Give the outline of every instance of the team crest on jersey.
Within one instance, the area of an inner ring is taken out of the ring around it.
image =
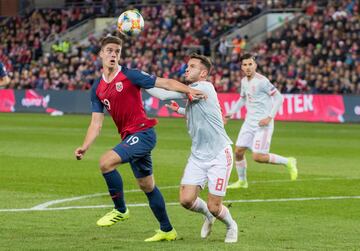
[[[117,82],[115,85],[117,91],[120,92],[123,90],[123,83],[121,82]]]

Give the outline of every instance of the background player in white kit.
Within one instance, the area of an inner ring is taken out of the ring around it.
[[[223,222],[227,228],[225,242],[230,243],[237,242],[238,236],[238,228],[229,211],[222,203],[222,199],[225,195],[226,189],[231,171],[233,159],[231,146],[232,142],[225,131],[221,111],[216,92],[212,84],[206,80],[211,68],[211,63],[209,59],[201,55],[193,54],[190,58],[185,74],[185,80],[189,83],[191,88],[200,90],[207,95],[207,99],[195,100],[187,103],[186,108],[181,108],[173,100],[171,105],[167,105],[170,109],[186,116],[188,130],[192,140],[191,153],[181,181],[180,194],[180,202],[183,207],[192,211],[205,215],[205,221],[201,230],[201,237],[205,238],[209,236],[213,224],[216,218]],[[203,189],[207,182],[209,190],[207,203],[199,197],[200,190]],[[171,98],[182,98],[181,94],[176,94]],[[162,90],[155,88],[162,93],[173,93],[168,91]],[[155,92],[149,89],[148,92],[154,96]],[[165,98],[163,94],[162,99],[169,99],[169,95]]]
[[[246,54],[242,57],[241,68],[246,75],[241,81],[241,86],[240,97],[238,101],[226,115],[226,118],[230,118],[235,113],[244,105],[246,105],[247,112],[244,124],[242,126],[237,139],[235,149],[235,163],[238,176],[238,181],[228,186],[229,189],[240,188],[247,188],[248,186],[246,174],[247,164],[244,154],[247,149],[251,149],[253,158],[256,162],[263,163],[280,164],[286,166],[290,174],[292,180],[296,180],[298,172],[296,165],[296,159],[291,157],[284,157],[273,153],[269,153],[272,134],[274,129],[274,118],[277,112],[282,105],[283,99],[280,93],[270,82],[266,77],[256,72],[257,65],[254,56],[250,54]]]

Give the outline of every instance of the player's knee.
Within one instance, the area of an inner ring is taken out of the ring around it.
[[[235,150],[235,157],[237,161],[239,161],[243,160],[245,151],[243,150],[245,149],[239,148],[236,147]]]
[[[139,187],[143,192],[148,193],[152,192],[154,190],[154,186],[153,184],[149,184],[149,182],[138,182]]]
[[[137,182],[139,187],[143,192],[148,193],[152,192],[153,191],[155,187],[155,183],[154,179],[152,175],[141,178],[137,178]]]
[[[106,158],[103,157],[100,159],[99,166],[102,173],[106,173],[111,171],[115,169],[114,165],[112,165],[112,163]]]
[[[258,162],[259,163],[266,163],[267,161],[266,155],[265,154],[257,153],[253,153],[252,156],[254,161]]]
[[[147,192],[146,189],[147,191],[147,187],[145,183],[138,182],[138,185],[141,190],[145,192]]]
[[[184,196],[180,196],[180,203],[183,207],[187,209],[191,209],[193,207],[194,201],[192,198]]]
[[[216,217],[219,215],[221,207],[221,203],[210,203],[208,202],[207,206],[212,215],[214,215]]]

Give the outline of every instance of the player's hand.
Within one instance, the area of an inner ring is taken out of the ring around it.
[[[188,96],[190,101],[202,99],[207,99],[207,95],[204,93],[202,91],[191,88],[190,89],[190,93],[189,91]]]
[[[261,127],[269,125],[270,121],[271,123],[272,118],[270,117],[266,117],[268,118],[265,118],[259,121],[259,126]]]
[[[74,153],[77,160],[81,160],[83,157],[86,151],[86,149],[82,147],[78,147],[75,151]]]
[[[165,104],[166,107],[171,109],[172,110],[176,112],[178,111],[180,107],[177,102],[176,102],[173,100],[171,100],[170,106],[169,104]]]

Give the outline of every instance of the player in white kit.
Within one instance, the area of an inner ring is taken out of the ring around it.
[[[242,59],[241,67],[246,76],[241,81],[241,86],[240,97],[238,101],[226,115],[226,118],[229,118],[243,106],[246,105],[247,112],[245,120],[238,135],[235,148],[235,164],[238,176],[238,180],[234,183],[228,186],[229,189],[242,188],[247,188],[248,184],[246,175],[247,163],[244,154],[247,149],[252,150],[252,157],[256,162],[263,163],[280,164],[286,166],[290,174],[292,180],[296,180],[298,172],[296,165],[296,159],[291,157],[284,157],[273,153],[269,153],[271,140],[274,128],[274,118],[277,112],[283,103],[283,99],[280,93],[270,82],[266,77],[256,72],[257,65],[254,57],[250,54],[245,54]]]
[[[233,159],[231,146],[232,142],[225,131],[221,110],[215,89],[212,84],[206,80],[209,74],[211,67],[211,61],[202,55],[192,54],[190,58],[185,74],[185,80],[189,83],[191,88],[200,90],[207,95],[206,99],[198,100],[194,100],[187,103],[186,108],[179,107],[177,103],[173,101],[167,107],[177,112],[186,116],[188,130],[192,140],[191,154],[189,158],[181,181],[180,194],[180,202],[183,207],[192,211],[200,213],[205,216],[205,221],[201,230],[201,237],[206,238],[210,235],[212,226],[216,218],[225,224],[227,228],[225,242],[230,243],[237,242],[238,236],[238,228],[237,224],[233,219],[228,209],[222,204],[222,200],[225,195],[232,167]],[[209,194],[207,203],[198,196],[200,192],[205,186],[208,183]],[[169,99],[171,92],[157,89],[156,94],[162,93],[161,99]],[[176,98],[181,98],[182,94],[176,94],[171,97]],[[155,92],[150,89],[149,93],[154,96]]]

